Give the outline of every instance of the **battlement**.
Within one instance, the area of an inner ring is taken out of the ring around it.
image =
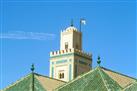
[[[61,55],[65,54],[74,53],[88,58],[89,58],[90,60],[92,55],[90,53],[84,52],[84,51],[72,48],[72,49],[59,50],[57,51],[50,52],[50,57]]]

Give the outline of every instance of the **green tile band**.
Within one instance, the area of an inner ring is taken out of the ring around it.
[[[69,64],[69,80],[71,80],[71,73],[72,75],[71,68],[71,64]]]
[[[80,60],[79,61],[80,64],[87,65],[87,63]]]
[[[58,60],[60,61],[56,61],[56,64],[64,63],[68,61],[66,60]]]
[[[52,67],[52,77],[54,77],[54,67]]]
[[[75,78],[77,75],[77,64],[75,64]]]

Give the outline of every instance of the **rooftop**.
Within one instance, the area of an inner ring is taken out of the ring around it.
[[[98,66],[99,67],[97,67],[90,71],[86,73],[79,76],[75,79],[57,88],[56,87],[56,91],[121,91],[129,85],[130,85],[137,82],[137,79],[133,78],[130,77],[117,72],[112,71],[108,69]],[[137,89],[136,83],[133,87],[135,88],[133,89]],[[135,90],[125,90],[128,91],[137,91]]]
[[[32,89],[32,74],[34,74],[34,87],[35,91],[136,91],[137,87],[137,79],[133,78],[123,74],[110,70],[100,66],[97,66],[97,67],[88,72],[81,75],[67,83],[63,81],[45,76],[35,73],[28,74],[28,75],[24,77],[7,87],[0,91],[31,91]]]
[[[66,82],[59,80],[51,78],[47,76],[39,75],[41,74],[34,73],[34,90],[37,91],[51,91],[59,86],[65,84],[63,83],[67,83]],[[3,89],[2,91],[32,91],[32,74],[33,73],[29,74],[26,76],[17,81],[9,86]]]

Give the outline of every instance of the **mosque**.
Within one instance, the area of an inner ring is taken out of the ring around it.
[[[137,91],[137,79],[132,77],[130,77],[121,73],[110,70],[101,66],[100,65],[101,61],[99,56],[97,60],[98,65],[94,68],[92,68],[92,54],[90,53],[84,52],[82,48],[82,32],[75,27],[74,27],[72,23],[71,25],[60,33],[60,50],[50,52],[50,70],[49,77],[34,72],[34,66],[33,64],[31,69],[32,71],[33,72],[18,80],[14,83],[1,90],[2,91]]]

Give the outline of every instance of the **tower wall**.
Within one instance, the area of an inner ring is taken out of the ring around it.
[[[69,81],[73,79],[79,75],[90,70],[91,68],[91,66],[90,66],[92,62],[91,55],[92,54],[89,54],[80,50],[72,48],[72,49],[61,50],[50,52],[50,77],[51,77],[62,80],[65,81]],[[59,76],[60,73],[64,73],[64,78],[62,78],[60,79]]]
[[[60,50],[62,50],[66,49],[65,46],[66,43],[68,43],[68,49],[74,48],[77,49],[82,50],[82,33],[76,30],[69,30],[65,31],[61,31],[61,35],[60,38],[61,36],[60,43]]]
[[[56,51],[50,52],[50,77],[58,79],[65,81],[69,81],[73,79],[79,75],[85,72],[87,72],[91,69],[92,59],[92,55],[88,53],[83,51],[82,48],[82,33],[75,28],[76,27],[71,26],[69,27],[64,31],[61,31],[60,40],[60,50]]]

